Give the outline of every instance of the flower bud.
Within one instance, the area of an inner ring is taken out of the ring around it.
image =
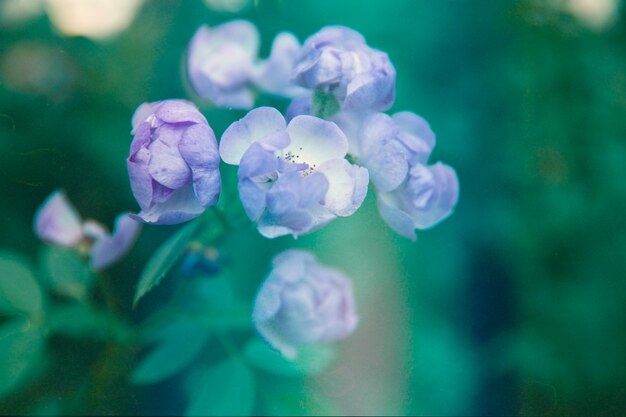
[[[219,171],[219,155],[215,135],[202,114],[189,102],[182,100],[168,100],[159,102],[142,104],[136,111],[133,117],[133,138],[127,163],[132,191],[141,208],[141,212],[133,216],[144,222],[152,224],[176,224],[188,221],[202,214],[205,208],[216,204],[221,190],[221,179]]]
[[[256,298],[253,313],[253,320],[259,334],[271,345],[287,357],[293,359],[297,356],[297,349],[300,345],[335,341],[346,338],[355,330],[358,320],[355,311],[352,287],[348,278],[337,270],[320,265],[310,252],[299,250],[288,250],[276,256],[273,261],[273,269],[261,287]]]

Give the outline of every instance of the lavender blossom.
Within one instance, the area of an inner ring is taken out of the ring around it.
[[[168,100],[159,102],[141,104],[133,116],[133,131],[134,137],[127,162],[132,191],[142,211],[132,217],[151,224],[175,224],[185,222],[198,216],[208,207],[216,204],[221,190],[221,179],[219,171],[219,156],[215,136],[203,115],[189,102],[182,100]]]
[[[187,58],[187,72],[191,86],[200,97],[208,99],[218,106],[245,109],[251,108],[254,102],[254,97],[250,88],[250,83],[254,74],[254,65],[257,58],[259,45],[259,37],[257,29],[252,23],[242,20],[236,20],[211,28],[204,25],[197,30],[190,43]]]
[[[450,215],[458,199],[458,179],[454,170],[450,167],[441,163],[427,165],[431,152],[435,145],[435,136],[427,122],[420,117],[410,112],[399,112],[390,117],[382,113],[372,114],[359,123],[350,115],[339,116],[338,123],[350,137],[351,152],[369,171],[371,179],[377,190],[379,211],[383,219],[397,232],[413,240],[416,238],[414,229],[426,229],[435,225]]]
[[[391,107],[395,99],[395,82],[396,72],[386,53],[370,48],[358,32],[342,26],[330,26],[324,28],[306,40],[295,65],[291,80],[296,84],[319,93],[332,96],[341,109],[349,111],[385,111]]]
[[[295,359],[298,347],[306,344],[337,341],[348,337],[355,331],[358,321],[355,311],[352,287],[348,278],[337,270],[320,265],[310,252],[298,250],[288,250],[276,256],[273,261],[273,268],[259,290],[254,304],[253,319],[257,331],[268,343],[288,358]]]
[[[40,239],[46,242],[65,247],[78,249],[82,247],[88,248],[91,268],[97,271],[104,269],[121,259],[133,246],[141,230],[141,224],[131,218],[128,213],[122,213],[116,218],[114,231],[112,236],[103,225],[93,220],[83,222],[79,214],[66,197],[62,191],[57,190],[48,197],[37,211],[34,218],[35,232]]]
[[[349,216],[357,210],[365,197],[369,180],[367,170],[352,164],[344,159],[348,145],[345,136],[335,124],[310,116],[297,116],[287,125],[282,115],[274,108],[262,107],[251,111],[241,120],[232,124],[225,132],[220,143],[220,153],[225,163],[239,165],[239,194],[246,213],[251,220],[258,222],[259,231],[268,238],[291,234],[295,237],[318,229],[338,216]]]

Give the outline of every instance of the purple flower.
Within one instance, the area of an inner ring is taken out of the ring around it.
[[[399,112],[391,117],[381,113],[372,114],[359,121],[355,115],[341,114],[337,117],[337,122],[349,136],[351,145],[350,149],[353,156],[368,169],[371,179],[377,190],[379,210],[383,218],[395,231],[411,239],[416,239],[415,229],[425,229],[430,228],[450,215],[458,199],[458,181],[455,171],[450,167],[441,163],[429,166],[426,164],[435,145],[435,136],[427,122],[419,116],[409,112]]]
[[[318,229],[338,216],[349,216],[357,210],[365,197],[369,180],[367,170],[351,164],[345,159],[348,144],[345,136],[335,124],[310,116],[297,116],[287,125],[282,115],[274,108],[262,107],[251,111],[241,120],[232,124],[223,134],[220,144],[220,153],[225,163],[239,165],[238,173],[240,198],[249,219],[258,222],[259,231],[268,238],[291,234],[295,237]]]
[[[65,247],[78,248],[84,243],[89,247],[90,259],[90,266],[97,271],[104,269],[114,263],[126,254],[133,246],[141,230],[141,224],[131,218],[128,213],[120,214],[116,219],[113,235],[109,234],[108,230],[98,222],[91,220],[83,222],[79,214],[67,199],[63,191],[57,190],[48,197],[37,211],[34,218],[35,232],[40,239],[46,242]]]
[[[63,191],[57,190],[50,195],[37,210],[34,219],[34,227],[36,235],[43,241],[57,245],[67,247],[72,247],[78,244],[83,238],[81,218],[77,211],[67,199]]]
[[[294,68],[292,79],[296,84],[315,91],[332,95],[343,110],[372,111],[384,111],[390,108],[395,99],[395,70],[386,53],[370,48],[358,32],[342,26],[330,26],[324,28],[306,40]]]
[[[167,100],[162,102],[145,103],[138,107],[133,117],[133,138],[127,163],[132,191],[141,208],[141,212],[132,216],[144,222],[152,224],[175,224],[185,222],[202,214],[205,208],[216,204],[221,190],[221,180],[219,170],[219,156],[215,136],[203,115],[189,102],[182,100]]]
[[[257,57],[259,45],[259,36],[256,28],[252,23],[242,20],[235,20],[212,28],[204,25],[197,30],[190,43],[187,58],[187,72],[191,86],[200,97],[208,99],[219,107],[228,107],[240,109],[250,109],[255,101],[250,86],[254,71],[254,64]]]
[[[302,345],[323,342],[331,342],[346,338],[352,334],[358,322],[355,309],[352,287],[348,278],[337,270],[320,265],[310,252],[298,250],[288,250],[276,256],[273,260],[273,269],[260,288],[256,297],[253,313],[253,321],[258,332],[268,343],[287,357],[293,359],[297,356],[297,348]]]

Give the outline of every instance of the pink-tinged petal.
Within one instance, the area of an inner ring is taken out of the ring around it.
[[[177,189],[182,187],[191,181],[191,171],[179,152],[178,143],[181,137],[186,129],[175,125],[171,125],[167,124],[162,126],[157,130],[155,139],[149,146],[151,157],[148,166],[148,171],[154,180],[169,188]]]
[[[155,204],[147,210],[143,210],[136,215],[132,214],[130,216],[135,219],[145,223],[163,225],[179,224],[190,220],[198,216],[204,212],[204,208],[199,202],[194,193],[191,185],[179,189],[164,203]]]
[[[399,234],[414,241],[418,238],[415,233],[415,225],[413,219],[405,212],[399,209],[394,197],[394,196],[389,193],[379,193],[377,199],[379,212],[383,220],[395,231]]]
[[[131,218],[127,213],[119,215],[116,219],[114,229],[112,235],[102,236],[96,239],[91,249],[90,262],[91,268],[97,271],[104,269],[117,261],[122,257],[129,252],[138,237],[141,230],[141,224]]]
[[[57,190],[50,195],[37,210],[34,219],[34,226],[35,232],[41,240],[58,245],[67,247],[71,247],[79,243],[83,236],[81,221],[80,216],[77,211],[67,199],[63,191]]]
[[[285,155],[290,152],[295,158],[293,162],[300,163],[305,163],[312,167],[319,166],[323,163],[331,159],[342,158],[346,155],[348,148],[348,141],[344,134],[335,123],[327,121],[311,116],[301,115],[293,118],[287,127],[287,131],[291,139],[291,143],[284,151]]]
[[[337,216],[348,216],[353,214],[361,205],[366,195],[369,181],[369,177],[367,169],[351,164],[344,159],[334,159],[321,165],[316,171],[325,175],[328,181],[329,187],[324,199],[323,205]]]
[[[248,148],[255,142],[259,141],[267,136],[286,130],[285,119],[279,111],[270,107],[260,107],[249,112],[245,117],[229,126],[222,136],[219,146],[219,152],[224,162],[233,165],[238,165],[242,157]]]

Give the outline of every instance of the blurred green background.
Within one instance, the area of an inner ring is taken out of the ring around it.
[[[626,77],[626,24],[619,0],[436,0],[298,1],[258,0],[236,13],[215,9],[230,2],[213,0],[211,8],[199,0],[150,0],[139,6],[128,26],[107,40],[73,35],[58,16],[78,6],[53,0],[0,0],[0,248],[18,251],[35,263],[40,245],[32,231],[32,217],[40,202],[55,189],[63,188],[82,214],[111,225],[117,212],[136,209],[124,167],[130,141],[130,117],[140,102],[190,96],[181,74],[186,43],[200,24],[214,25],[239,16],[256,23],[262,35],[261,56],[266,56],[275,33],[287,29],[303,39],[328,24],[343,24],[361,32],[371,46],[387,51],[397,70],[397,99],[392,111],[411,110],[428,119],[439,140],[433,156],[457,168],[462,192],[455,214],[432,230],[421,232],[416,244],[395,235],[378,217],[372,192],[356,215],[333,222],[324,229],[295,240],[287,237],[266,241],[251,227],[231,236],[222,249],[238,294],[249,302],[269,268],[270,258],[285,247],[311,248],[323,262],[343,270],[354,279],[360,322],[357,332],[340,346],[341,356],[328,372],[302,382],[309,399],[301,403],[304,413],[423,415],[618,415],[626,410]],[[74,396],[72,381],[95,372],[101,356],[112,355],[102,343],[57,341],[51,352],[51,374],[0,402],[0,413],[55,413],[45,401],[66,401]],[[136,388],[121,374],[102,386],[83,413],[169,414],[184,410],[175,382]],[[146,227],[134,251],[110,273],[122,313],[135,322],[167,300],[175,282],[159,287],[138,310],[131,310],[132,294],[146,258],[175,228]],[[244,112],[205,108],[201,108],[218,135]],[[235,191],[235,171],[224,166],[226,195]],[[316,392],[333,402],[335,409],[323,409]],[[266,407],[259,396],[256,413],[280,412]],[[286,101],[264,101],[284,109]]]

